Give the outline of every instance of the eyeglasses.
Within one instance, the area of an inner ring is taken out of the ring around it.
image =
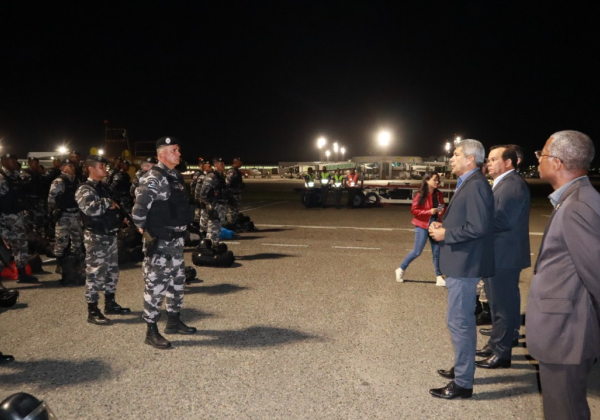
[[[542,150],[539,150],[534,152],[537,159],[540,161],[545,157],[547,157],[557,159],[562,162],[563,161],[559,158],[555,156],[549,155],[544,155]]]

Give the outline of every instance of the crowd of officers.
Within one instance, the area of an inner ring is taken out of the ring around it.
[[[315,181],[318,180],[319,182],[321,196],[320,200],[322,208],[326,208],[329,191],[333,189],[335,208],[341,209],[341,196],[344,189],[348,189],[348,198],[346,206],[349,209],[354,208],[354,198],[362,186],[363,179],[359,175],[354,168],[351,168],[349,173],[344,175],[340,169],[333,171],[328,170],[325,165],[317,174],[312,167],[308,168],[307,172],[304,176],[306,186],[309,192],[313,191],[315,187]]]
[[[110,324],[110,320],[104,315],[123,315],[132,312],[115,301],[119,277],[117,231],[128,226],[135,229],[143,236],[144,258],[142,268],[145,284],[143,317],[148,325],[145,342],[159,349],[171,348],[171,344],[158,331],[157,325],[162,303],[166,296],[167,323],[165,334],[194,334],[196,329],[186,325],[179,319],[185,283],[183,250],[185,231],[195,221],[199,222],[202,237],[210,239],[216,247],[223,222],[235,223],[244,185],[240,158],[235,158],[232,166],[226,173],[224,159],[200,160],[200,170],[194,172],[190,194],[179,171],[181,162],[180,143],[175,137],[163,137],[156,141],[157,157],[146,157],[133,178],[128,174],[132,162],[119,158],[114,158],[111,170],[107,170],[108,161],[101,155],[90,155],[83,161],[78,151],[54,159],[52,168],[44,170],[37,158],[28,158],[28,168],[22,170],[16,155],[8,153],[0,156],[0,242],[6,252],[14,258],[19,283],[35,283],[39,280],[25,271],[29,259],[28,238],[54,239],[54,255],[57,261],[56,273],[62,273],[61,283],[66,284],[63,263],[68,254],[85,263],[85,296],[88,307],[88,323],[100,325]],[[10,264],[10,258],[1,258],[0,271]],[[97,305],[103,292],[105,305],[103,313]],[[7,291],[0,282],[0,292]]]

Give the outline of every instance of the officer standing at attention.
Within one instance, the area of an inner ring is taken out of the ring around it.
[[[140,180],[140,184],[136,191],[136,200],[132,214],[135,225],[144,236],[144,249],[145,255],[142,268],[145,283],[143,319],[148,323],[145,343],[159,349],[168,349],[172,344],[160,334],[157,327],[162,303],[166,295],[166,307],[168,318],[164,334],[195,334],[196,328],[185,325],[180,319],[180,313],[183,303],[185,282],[183,249],[184,245],[183,236],[188,224],[193,221],[194,210],[186,195],[183,178],[175,168],[181,161],[180,144],[175,137],[162,137],[156,141],[157,154],[159,163],[151,168]]]
[[[202,172],[197,176],[196,183],[193,193],[197,204],[199,208],[200,212],[199,222],[200,234],[202,238],[206,238],[208,226],[208,212],[206,208],[206,204],[201,198],[201,191],[203,183],[207,175],[212,172],[212,166],[210,161],[202,161],[200,167]]]
[[[117,232],[122,222],[122,218],[117,204],[111,197],[110,188],[101,181],[107,174],[106,167],[107,161],[104,157],[97,155],[91,155],[86,158],[85,165],[89,171],[89,179],[78,188],[75,195],[77,204],[81,213],[81,217],[84,227],[84,243],[86,251],[86,298],[88,305],[88,322],[99,325],[109,324],[109,320],[105,317],[98,307],[99,293],[104,288],[105,298],[105,313],[120,315],[129,313],[131,309],[122,307],[114,300],[119,276],[117,238]]]
[[[83,168],[81,164],[81,156],[80,152],[76,151],[71,151],[68,157],[69,160],[74,164],[75,170],[75,177],[80,181],[78,182],[82,183],[86,182],[87,178],[83,171]]]
[[[322,169],[320,174],[321,190],[321,196],[322,208],[326,208],[327,204],[327,200],[329,189],[329,184],[331,180],[331,175],[329,171],[327,171],[326,167],[322,165]]]
[[[239,214],[239,207],[241,200],[241,194],[245,186],[242,173],[239,169],[242,165],[242,160],[238,157],[234,158],[232,167],[227,171],[226,178],[226,185],[229,190],[229,195],[226,210],[226,217],[228,222],[232,224],[236,224]]]
[[[159,161],[154,157],[150,156],[143,161],[140,166],[141,167],[135,174],[131,184],[130,191],[130,196],[132,200],[135,200],[135,190],[139,185],[139,181],[142,176],[150,169]]]
[[[37,282],[38,278],[26,274],[26,267],[28,260],[28,246],[26,234],[24,215],[26,196],[22,186],[22,180],[18,172],[19,164],[16,156],[8,153],[0,157],[1,168],[0,171],[0,238],[3,238],[10,246],[18,272],[18,282],[25,283],[30,283]]]
[[[79,261],[83,256],[81,252],[82,240],[81,220],[75,194],[80,184],[79,180],[75,176],[75,167],[73,162],[67,158],[62,163],[61,168],[62,172],[60,176],[53,181],[51,185],[48,197],[48,206],[55,222],[56,242],[55,241],[54,251],[57,261],[57,272],[62,272],[62,263],[65,255],[66,249],[70,241],[70,248],[72,253]]]
[[[21,176],[23,183],[23,188],[27,197],[27,208],[25,211],[25,219],[28,232],[32,231],[41,236],[42,236],[46,220],[46,207],[45,202],[46,198],[44,185],[39,163],[39,159],[29,156],[28,161],[29,168],[21,171]]]
[[[122,161],[121,157],[117,156],[113,159],[113,163],[112,163],[110,172],[108,174],[106,183],[111,186],[114,177],[120,170],[120,165]]]
[[[356,168],[351,168],[346,180],[346,185],[348,189],[348,196],[347,209],[354,209],[354,199],[359,189],[359,176],[355,169]]]
[[[222,158],[217,157],[213,159],[213,171],[208,173],[202,184],[200,194],[200,198],[205,204],[208,217],[208,223],[207,238],[212,240],[214,245],[218,245],[222,222],[226,220],[225,207],[227,201],[225,197],[226,183],[225,179],[223,175],[225,166]]]
[[[344,177],[342,174],[340,169],[338,169],[335,173],[333,178],[334,184],[334,200],[336,209],[340,209],[341,207],[340,202],[341,204],[341,195],[343,188]]]
[[[130,162],[124,159],[121,163],[119,172],[115,174],[110,185],[110,186],[114,193],[115,197],[119,204],[127,213],[131,212],[133,204],[130,194],[131,184],[131,178],[129,174]]]

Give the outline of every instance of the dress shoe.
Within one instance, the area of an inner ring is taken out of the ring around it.
[[[475,366],[482,368],[491,369],[506,368],[510,368],[511,364],[511,360],[501,359],[497,355],[493,355],[485,359],[479,361],[475,361]]]
[[[438,374],[443,377],[447,379],[452,379],[452,381],[455,377],[454,367],[453,367],[448,370],[441,369],[437,371]]]
[[[0,363],[4,363],[13,361],[15,360],[13,356],[11,355],[4,354],[0,352]]]
[[[493,328],[481,328],[479,331],[480,334],[486,336],[491,336],[492,334]]]
[[[476,353],[477,356],[482,357],[486,357],[486,358],[492,355],[493,353],[492,349],[489,346],[489,344],[486,344],[481,350],[477,350]]]
[[[445,387],[436,389],[430,389],[429,391],[432,396],[445,399],[453,399],[459,397],[464,398],[468,398],[472,397],[473,389],[469,389],[458,386],[454,381],[450,381]]]
[[[476,325],[480,326],[481,325],[491,325],[492,322],[490,308],[488,303],[486,302],[482,302],[482,310],[476,317]]]

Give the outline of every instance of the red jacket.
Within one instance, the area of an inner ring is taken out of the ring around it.
[[[432,194],[428,194],[427,199],[423,206],[419,206],[420,192],[416,194],[413,200],[411,208],[411,213],[415,216],[411,223],[416,226],[424,229],[428,229],[429,223],[430,218],[432,217],[431,210],[433,206],[433,201]],[[433,194],[437,195],[439,204],[445,204],[444,200],[443,193],[436,189]],[[445,212],[448,206],[445,206],[443,210],[438,213],[438,221],[442,223],[442,216]]]

